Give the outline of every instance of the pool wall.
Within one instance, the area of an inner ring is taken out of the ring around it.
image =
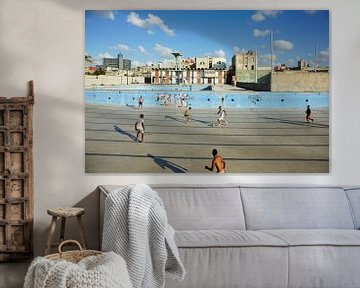
[[[230,108],[249,108],[294,109],[298,108],[301,109],[309,105],[313,108],[327,108],[329,105],[329,93],[297,93],[287,92],[283,93],[267,92],[254,92],[250,91],[232,92],[196,91],[184,91],[154,90],[96,90],[85,90],[85,99],[86,103],[106,104],[110,105],[133,106],[137,106],[137,99],[142,95],[144,99],[144,106],[152,107],[161,106],[190,106],[194,108],[215,108],[221,105]]]

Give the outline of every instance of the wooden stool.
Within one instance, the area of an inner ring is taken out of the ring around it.
[[[80,233],[81,243],[84,249],[87,247],[85,235],[84,226],[82,220],[81,215],[85,213],[84,208],[72,207],[74,208],[51,208],[47,210],[47,213],[52,216],[51,224],[46,247],[45,254],[46,255],[50,254],[51,248],[57,246],[64,241],[65,226],[66,222],[66,218],[73,217],[77,217],[78,222],[80,229]],[[62,218],[61,219],[60,243],[52,243],[53,238],[56,226],[58,217]]]

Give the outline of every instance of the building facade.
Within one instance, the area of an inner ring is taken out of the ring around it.
[[[251,83],[257,83],[257,74],[258,70],[257,59],[257,53],[253,51],[247,51],[247,52],[235,54],[232,58],[232,63],[235,79],[236,82]]]
[[[195,69],[226,69],[226,59],[221,57],[211,57],[208,56],[204,57],[196,57],[195,60]]]
[[[181,84],[185,85],[200,84],[225,84],[226,76],[226,59],[221,57],[211,57],[207,56],[205,57],[195,57],[197,58],[190,57],[181,59],[178,56],[178,66],[176,63],[175,59],[165,60],[154,67],[151,73],[151,84]]]
[[[181,60],[181,68],[186,69],[195,69],[196,67],[196,62],[194,58],[185,58]]]
[[[298,67],[297,65],[298,70],[305,70],[303,69],[307,68],[307,64],[305,60],[304,59],[300,59],[298,62]]]
[[[195,60],[196,63],[195,66],[196,69],[209,69],[209,57],[196,57]]]
[[[158,63],[156,68],[165,69],[175,69],[176,65],[175,59],[164,59],[163,61]]]
[[[123,59],[122,64],[123,64],[122,67],[123,65],[122,69],[118,69],[121,70],[131,70],[131,60],[125,59]]]
[[[211,59],[211,62],[208,64],[210,64],[210,68],[217,69],[226,69],[226,59],[221,57],[213,57],[209,59]]]
[[[151,77],[152,79],[151,84],[182,84],[186,85],[199,84],[225,84],[226,75],[226,71],[223,69],[184,69],[180,70],[170,69],[163,69],[157,68],[152,70]]]
[[[121,68],[122,68],[122,61],[123,57],[122,54],[118,54],[118,57],[116,58],[103,58],[103,66],[105,69],[108,68],[122,70],[122,69],[120,69],[120,65],[119,65],[121,62]]]
[[[120,70],[131,70],[131,60],[125,59],[123,58],[123,54],[119,53],[117,57],[118,58],[103,58],[103,67],[106,69],[111,68],[109,69]]]

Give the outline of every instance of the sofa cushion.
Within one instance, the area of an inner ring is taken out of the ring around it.
[[[286,247],[289,245],[284,241],[267,233],[256,231],[232,230],[184,230],[182,231],[176,231],[175,237],[175,241],[178,247],[244,247],[269,246],[275,246]]]
[[[239,186],[218,186],[214,185],[210,186],[198,185],[150,185],[153,189],[157,191],[163,202],[167,215],[169,224],[176,230],[192,230],[201,229],[205,230],[218,229],[224,229],[245,230],[245,223],[240,194],[240,190]],[[108,194],[117,189],[119,189],[120,185],[104,185],[100,188]]]
[[[173,187],[157,186],[152,186],[158,193],[162,200],[167,214],[169,223],[177,230],[213,230],[217,229],[222,230],[226,230],[230,229],[239,230],[245,229],[245,222],[243,213],[239,187],[232,187],[182,186]]]
[[[281,229],[354,229],[354,224],[350,208],[348,199],[345,192],[342,188],[330,188],[308,187],[297,188],[275,187],[254,188],[250,187],[241,187],[241,195],[243,203],[247,229],[252,230]]]
[[[360,231],[356,230],[340,229],[306,229],[294,230],[262,230],[262,232],[266,233],[282,240],[286,242],[290,246],[316,246],[320,245],[343,246],[360,246]]]
[[[335,230],[331,229],[317,229],[313,230],[268,230],[262,231],[285,241],[290,245],[289,250],[289,288],[317,287],[322,288],[332,288],[347,287],[352,288],[359,287],[360,279],[360,267],[359,263],[360,255],[360,231],[356,230],[340,229]]]
[[[306,287],[327,288],[359,288],[360,286],[360,250],[358,246],[325,246],[295,246],[289,247],[289,281],[288,288],[302,288]]]
[[[288,280],[288,247],[211,247],[207,248],[179,248],[179,254],[186,271],[186,275],[183,281],[174,280],[171,276],[166,279],[166,288],[243,288],[287,288]]]

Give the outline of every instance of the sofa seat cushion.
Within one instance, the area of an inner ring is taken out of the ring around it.
[[[176,232],[175,237],[175,241],[179,248],[216,247],[246,247],[267,246],[274,247],[272,246],[286,247],[289,245],[278,237],[259,231],[230,230],[181,230]]]
[[[360,246],[360,231],[356,230],[344,229],[298,229],[296,230],[292,229],[287,230],[262,230],[262,232],[266,233],[279,239],[286,242],[290,246],[352,246]]]
[[[288,261],[289,257],[288,252],[289,247],[262,246],[256,247],[197,247],[179,248],[179,254],[186,271],[186,275],[183,281],[174,280],[169,274],[166,280],[166,288],[266,288],[288,288]]]

